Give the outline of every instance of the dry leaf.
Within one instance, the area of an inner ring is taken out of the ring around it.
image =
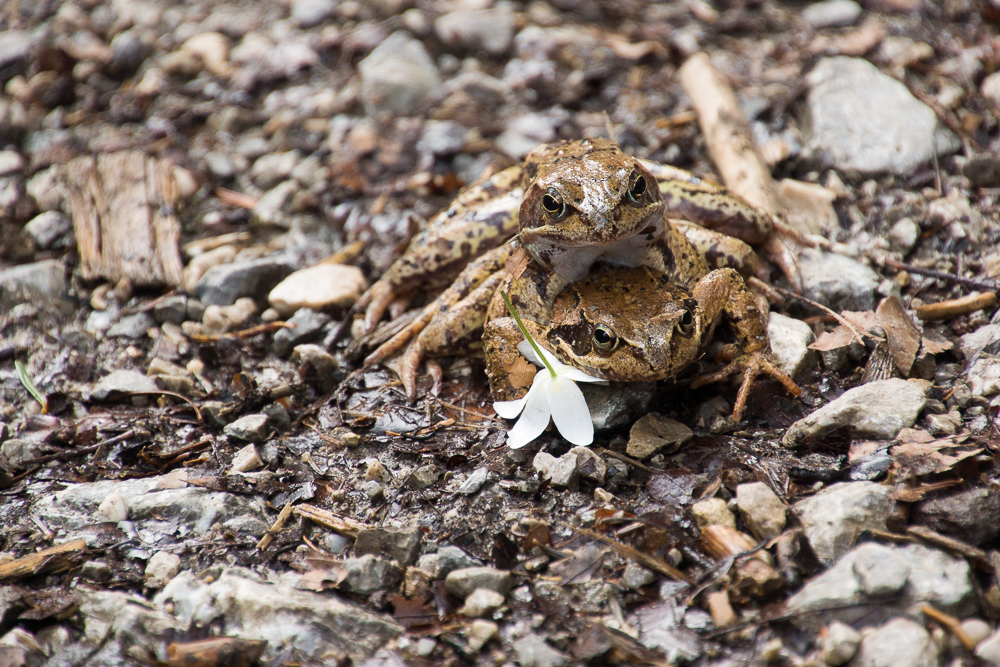
[[[894,295],[883,299],[877,310],[876,317],[878,323],[886,333],[889,349],[896,367],[904,378],[908,376],[917,353],[920,347],[921,337],[920,332],[906,312],[898,297]]]
[[[394,608],[393,617],[396,622],[408,629],[416,627],[434,625],[438,622],[438,618],[434,610],[427,604],[427,600],[409,600],[403,596],[395,595],[388,599]]]
[[[872,310],[866,311],[842,311],[841,316],[863,333],[871,330],[879,325],[876,315]]]
[[[553,573],[561,576],[560,585],[575,584],[580,584],[588,582],[599,572],[603,558],[608,550],[592,544],[583,547],[574,552],[570,557],[556,562],[550,565],[550,569]]]
[[[854,334],[846,327],[841,325],[830,332],[824,332],[818,337],[816,341],[809,345],[809,349],[820,351],[828,351],[849,345],[854,339]]]
[[[962,461],[982,452],[984,448],[959,449],[962,445],[953,437],[923,442],[910,441],[894,446],[889,450],[894,459],[894,468],[900,472],[905,472],[913,476],[935,474],[949,471]]]
[[[952,349],[954,345],[952,342],[942,337],[937,332],[924,332],[922,339],[922,347],[921,352],[924,354],[937,354]]]
[[[523,273],[527,265],[530,260],[530,256],[524,248],[518,247],[506,261],[505,266],[508,273],[515,279],[519,278]]]
[[[511,386],[515,388],[530,386],[533,382],[534,378],[538,371],[537,367],[523,357],[517,356],[509,362],[504,362],[504,368],[508,376]]]

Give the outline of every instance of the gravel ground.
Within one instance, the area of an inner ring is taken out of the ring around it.
[[[12,1],[0,11],[0,665],[385,665],[754,664],[887,666],[1000,664],[1000,472],[1000,326],[993,281],[1000,272],[1000,5],[995,0],[766,2],[294,0],[290,2]],[[441,392],[422,377],[416,404],[408,404],[392,369],[359,367],[349,308],[401,253],[409,239],[465,185],[520,161],[537,144],[613,133],[626,152],[716,178],[696,114],[676,75],[684,61],[702,51],[735,89],[792,227],[819,246],[798,251],[805,301],[791,294],[773,305],[769,330],[776,359],[804,390],[792,400],[776,382],[759,380],[741,423],[729,418],[736,387],[673,381],[599,387],[588,394],[598,436],[590,448],[573,448],[553,431],[520,451],[504,446],[507,425],[493,411],[481,358],[445,358]]]

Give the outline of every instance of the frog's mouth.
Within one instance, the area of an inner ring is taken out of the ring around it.
[[[659,222],[654,219],[649,224],[641,227],[636,233],[609,243],[591,242],[568,246],[564,240],[554,241],[544,235],[544,228],[522,231],[522,243],[539,263],[553,270],[569,283],[577,282],[586,276],[595,262],[601,259],[612,265],[630,267],[641,266],[651,247],[662,233],[663,227],[662,218]]]

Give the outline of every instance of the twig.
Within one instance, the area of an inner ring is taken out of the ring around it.
[[[257,202],[257,199],[249,195],[224,188],[216,187],[215,192],[216,197],[221,201],[232,206],[248,209],[253,209]]]
[[[921,539],[935,546],[943,548],[980,563],[989,564],[990,560],[986,552],[965,542],[943,535],[923,526],[909,526],[907,530],[907,534]]]
[[[994,308],[997,304],[997,295],[993,292],[979,292],[959,298],[919,306],[915,309],[917,316],[924,321],[947,319],[964,315],[981,310]]]
[[[774,289],[783,295],[800,300],[808,304],[825,311],[836,319],[839,323],[852,332],[855,339],[859,344],[864,345],[863,334],[844,317],[825,306],[819,303],[800,295],[780,287],[774,286]]]
[[[86,542],[82,539],[76,539],[69,542],[53,546],[46,549],[0,565],[0,582],[16,581],[39,574],[56,573],[64,571],[75,563],[75,557],[81,555],[86,549]]]
[[[208,343],[227,338],[237,338],[246,339],[260,334],[269,333],[275,330],[285,328],[296,328],[295,323],[281,322],[272,322],[236,332],[231,332],[219,334],[195,334],[191,336],[192,340],[199,343]]]
[[[672,579],[692,585],[691,580],[682,572],[660,559],[618,542],[602,534],[581,527],[565,526],[579,533],[605,543],[621,556],[635,561],[646,567]]]
[[[945,281],[961,284],[981,290],[994,291],[998,288],[994,281],[985,281],[968,278],[940,271],[913,266],[886,257],[884,264],[892,268]]]
[[[307,504],[300,504],[294,508],[295,515],[307,518],[336,532],[348,538],[355,539],[361,530],[367,529],[366,525],[352,519],[341,517],[327,510]]]
[[[265,551],[276,535],[280,532],[288,518],[292,513],[292,509],[291,502],[288,502],[279,514],[276,520],[261,539],[257,545],[258,550]]]
[[[615,451],[607,449],[597,449],[594,451],[622,461],[628,464],[650,473],[663,473],[663,469],[658,469],[647,466],[639,461]]]
[[[920,608],[923,613],[947,628],[963,645],[970,652],[976,648],[977,642],[962,628],[960,620],[941,611],[928,604],[921,604]]]

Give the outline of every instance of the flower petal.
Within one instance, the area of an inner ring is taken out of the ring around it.
[[[494,409],[498,415],[506,419],[514,419],[521,413],[528,398],[528,393],[523,398],[510,401],[496,401],[493,405]]]
[[[548,403],[552,418],[561,436],[574,445],[583,446],[589,445],[593,442],[594,430],[590,412],[581,390],[575,383],[561,375],[549,383],[547,395]]]
[[[564,366],[564,368],[558,371],[560,376],[575,382],[607,383],[607,380],[590,375],[583,371],[574,367]]]
[[[525,339],[518,344],[517,348],[520,354],[526,358],[530,362],[536,365],[544,368],[545,365],[543,361],[535,354],[534,349],[529,341]]]
[[[547,394],[550,388],[551,376],[543,369],[544,375],[540,381],[537,374],[536,379],[526,397],[527,401],[520,418],[513,428],[508,431],[507,445],[514,449],[521,448],[535,439],[543,432],[550,422],[550,414]]]

